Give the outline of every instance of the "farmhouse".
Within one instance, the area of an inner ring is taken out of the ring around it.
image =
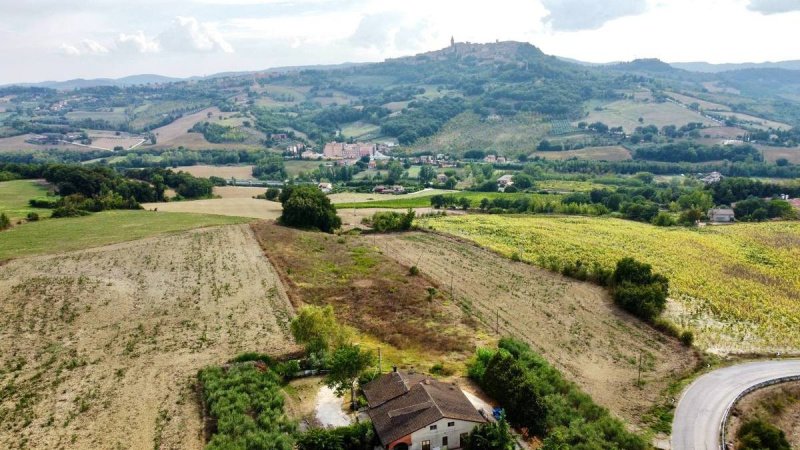
[[[498,178],[497,182],[499,187],[503,188],[508,186],[513,185],[513,175],[507,174]]]
[[[735,215],[733,210],[729,208],[712,208],[708,212],[709,221],[715,223],[730,223],[735,221]]]
[[[447,175],[443,173],[439,173],[436,178],[438,183],[443,183],[447,182],[448,178],[448,176]]]
[[[487,420],[475,408],[460,389],[454,385],[437,381],[424,375],[399,372],[395,370],[365,385],[363,389],[369,408],[368,413],[384,450],[413,450],[458,449],[463,447],[462,441],[472,429]]]
[[[700,180],[706,184],[711,184],[716,183],[722,180],[723,177],[721,173],[716,171],[710,173],[706,176],[702,178]]]
[[[318,187],[323,193],[328,194],[333,191],[333,187],[332,183],[322,182],[318,184]]]

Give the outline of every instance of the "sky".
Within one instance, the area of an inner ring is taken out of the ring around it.
[[[0,84],[81,78],[117,77],[147,73],[181,77],[209,75],[222,72],[259,70],[273,67],[375,61],[439,49],[447,46],[452,35],[459,42],[529,41],[547,53],[592,62],[611,62],[654,57],[670,62],[704,61],[713,63],[758,62],[800,59],[800,0],[291,0],[0,0]]]

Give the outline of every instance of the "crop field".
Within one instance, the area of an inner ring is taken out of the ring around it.
[[[57,255],[23,258],[0,266],[0,400],[0,448],[56,449],[203,449],[204,443],[202,416],[193,386],[198,370],[209,365],[219,365],[245,350],[277,355],[295,349],[287,326],[294,312],[277,276],[247,224],[193,231]]]
[[[238,180],[253,179],[252,173],[253,165],[231,166],[193,165],[195,166],[180,166],[172,170],[186,172],[196,177],[209,178],[207,177],[216,176],[226,179],[235,178]]]
[[[595,263],[610,269],[620,258],[629,256],[648,263],[669,278],[671,303],[666,314],[672,321],[695,332],[697,346],[716,353],[776,352],[800,353],[800,275],[796,264],[800,257],[800,222],[780,222],[696,228],[661,228],[636,222],[610,218],[471,215],[424,219],[419,224],[468,239],[507,256],[516,253],[525,261],[544,267],[559,267],[579,260],[591,267]]]
[[[549,134],[553,136],[561,136],[570,134],[575,133],[580,131],[577,127],[573,126],[569,121],[565,120],[552,120],[551,123],[551,128]]]
[[[71,121],[77,121],[85,119],[105,120],[115,125],[120,125],[126,121],[127,121],[127,116],[125,112],[125,108],[114,108],[110,111],[107,110],[103,111],[73,111],[66,113],[65,117]]]
[[[615,186],[611,186],[590,181],[564,180],[541,180],[536,182],[535,188],[541,190],[555,191],[560,193],[565,192],[588,192],[595,189],[606,189],[613,190]]]
[[[336,209],[359,208],[390,208],[394,209],[417,208],[422,208],[431,206],[430,199],[430,195],[422,196],[407,196],[409,195],[382,200],[378,197],[373,201],[366,201],[347,203],[336,203]],[[561,197],[557,195],[537,194],[488,192],[458,191],[446,195],[451,195],[458,198],[465,197],[471,201],[473,207],[477,207],[479,202],[485,198],[492,199],[500,197],[511,199],[526,197],[532,200],[553,201],[558,201]]]
[[[420,139],[413,146],[413,150],[425,150],[436,149],[442,153],[455,152],[461,152],[472,149],[483,149],[508,156],[514,155],[520,152],[531,152],[537,144],[550,130],[550,124],[533,114],[519,114],[510,118],[504,118],[498,121],[482,120],[480,116],[469,112],[459,115],[447,122],[437,134],[429,138]]]
[[[25,224],[0,233],[0,261],[29,255],[57,253],[122,242],[197,228],[248,222],[246,218],[196,214],[155,213],[136,210],[115,210],[96,213],[89,216],[70,218],[50,219]]]
[[[32,180],[14,180],[16,181],[0,182],[0,213],[5,213],[11,220],[16,219],[25,218],[29,212],[35,212],[49,216],[49,210],[29,207],[28,200],[39,197],[45,197],[48,192],[48,188],[44,181]]]
[[[532,157],[539,157],[550,160],[564,160],[574,158],[585,160],[621,161],[631,159],[631,155],[628,150],[621,146],[606,146],[604,147],[593,147],[576,150],[560,151],[537,151],[530,155]]]
[[[385,254],[405,265],[417,265],[422,274],[429,276],[439,284],[445,296],[455,302],[489,334],[512,335],[528,342],[571,380],[577,383],[599,403],[633,424],[644,425],[646,411],[659,401],[662,392],[672,379],[691,369],[697,360],[692,352],[615,308],[606,291],[597,286],[572,280],[528,264],[511,262],[501,256],[470,243],[432,233],[408,233],[378,236],[376,246]],[[647,388],[636,387],[640,354],[644,359],[642,378]]]
[[[661,103],[647,102],[636,102],[628,100],[621,100],[601,105],[602,111],[590,110],[588,116],[580,120],[590,123],[600,121],[611,127],[622,126],[626,133],[633,132],[636,127],[644,125],[655,125],[660,128],[667,125],[683,126],[691,122],[699,122],[709,126],[717,125],[716,123],[696,112],[670,102]],[[639,117],[643,118],[643,124],[638,121]]]
[[[244,197],[229,196],[225,198],[159,203],[149,203],[141,205],[147,210],[157,210],[159,214],[164,213],[191,213],[209,215],[227,216],[231,218],[238,218],[277,219],[281,214],[281,203],[264,200],[253,199],[252,196]],[[263,193],[266,189],[258,189],[258,194]]]
[[[38,145],[25,142],[26,140],[31,138],[36,135],[30,134],[24,134],[26,135],[21,135],[3,138],[0,138],[0,152],[24,152],[28,153],[37,152],[45,152],[52,149],[64,149],[74,151],[89,151],[93,149],[65,143],[60,143],[56,145]]]

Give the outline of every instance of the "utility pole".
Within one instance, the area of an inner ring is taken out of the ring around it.
[[[638,373],[637,386],[641,387],[641,382],[642,362],[642,354],[640,350],[638,365]]]

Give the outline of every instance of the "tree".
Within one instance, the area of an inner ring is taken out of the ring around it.
[[[618,263],[612,277],[613,285],[613,296],[616,304],[640,318],[649,321],[653,320],[662,313],[665,307],[669,284],[667,278],[661,275],[653,273],[650,265],[636,261],[632,258],[622,258]]]
[[[388,171],[387,175],[386,182],[390,184],[394,184],[398,182],[401,178],[403,173],[403,168],[401,164],[397,161],[391,161],[388,166]]]
[[[10,227],[10,221],[8,217],[5,213],[0,213],[0,230],[4,230]]]
[[[484,423],[474,428],[468,435],[465,450],[513,450],[515,447],[515,442],[508,423],[505,419],[505,417],[501,417],[499,421]]]
[[[265,196],[266,200],[275,201],[278,197],[280,194],[280,189],[276,188],[268,188],[265,193]]]
[[[325,379],[325,384],[330,388],[335,390],[337,395],[341,396],[348,389],[350,389],[351,395],[351,407],[355,410],[355,385],[360,375],[369,367],[374,363],[374,355],[369,351],[362,350],[358,345],[352,344],[345,344],[340,346],[332,353],[329,366],[329,372]]]
[[[348,334],[346,330],[338,324],[331,306],[322,307],[308,306],[301,309],[290,325],[293,336],[297,342],[304,345],[308,355],[322,361],[335,348],[347,342]]]
[[[437,174],[435,168],[429,165],[424,165],[420,168],[419,175],[419,180],[422,184],[426,184],[435,178]]]
[[[534,187],[534,180],[531,176],[524,173],[518,173],[513,176],[512,180],[514,184],[517,188],[522,190],[529,189]]]
[[[284,188],[279,197],[283,208],[283,212],[279,219],[280,223],[289,226],[301,228],[315,228],[329,233],[341,226],[341,220],[336,214],[336,210],[326,195],[315,186],[306,185],[302,186],[291,186]]]

